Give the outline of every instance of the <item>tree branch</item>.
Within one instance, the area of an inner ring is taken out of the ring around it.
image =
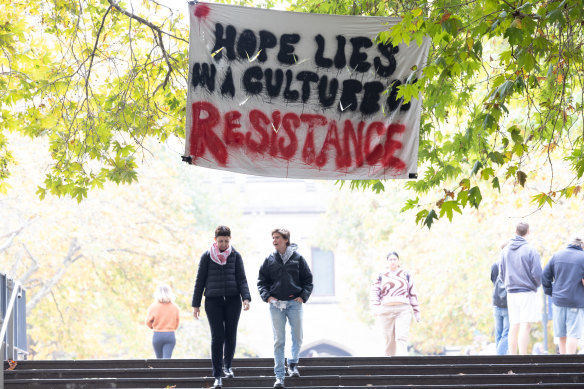
[[[164,34],[175,39],[182,41],[188,44],[188,41],[184,39],[171,34],[163,30],[158,26],[122,8],[117,1],[111,0],[107,0],[113,8],[130,18],[135,20],[142,24],[147,26],[156,31],[162,34]]]
[[[89,85],[89,81],[93,64],[94,59],[98,46],[100,37],[104,27],[106,18],[112,8],[110,5],[104,15],[99,29],[97,33],[93,49],[91,53],[90,58],[87,75],[85,78],[86,82],[85,83],[86,97],[89,101],[89,90],[88,92]]]
[[[7,250],[12,245],[14,240],[28,225],[32,223],[34,216],[30,218],[26,222],[17,229],[4,235],[0,236],[0,239],[7,238],[5,242],[0,245],[0,253],[1,253]]]
[[[22,245],[29,258],[32,260],[33,264],[26,272],[24,275],[20,277],[20,281],[22,285],[25,285],[26,283],[32,275],[33,274],[38,270],[39,266],[38,267],[38,262],[35,257],[31,254],[27,247],[24,244]]]
[[[79,259],[83,257],[83,255],[78,253],[81,247],[78,243],[77,238],[73,238],[71,241],[68,252],[63,261],[63,265],[57,271],[52,278],[45,282],[41,288],[31,299],[27,304],[26,310],[28,315],[44,297],[50,293],[55,285],[60,281],[68,268],[70,266]]]

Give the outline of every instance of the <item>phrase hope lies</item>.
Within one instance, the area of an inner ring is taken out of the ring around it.
[[[297,47],[303,39],[299,33],[285,33],[278,36],[267,30],[255,32],[247,28],[240,32],[233,26],[215,23],[215,42],[211,54],[214,62],[196,62],[191,65],[191,86],[195,92],[199,87],[215,94],[219,93],[223,98],[233,98],[236,94],[236,85],[240,86],[246,95],[251,96],[262,95],[271,98],[282,98],[286,102],[317,104],[322,109],[335,109],[341,113],[359,113],[365,116],[372,116],[381,112],[408,111],[411,103],[404,104],[397,97],[398,87],[406,81],[392,78],[398,65],[396,57],[400,49],[389,44],[375,44],[370,38],[362,36],[347,38],[342,35],[336,35],[335,39],[327,41],[320,33],[314,36],[312,60],[316,66],[310,70],[295,71],[293,66],[301,61],[297,53]],[[235,75],[230,65],[219,73],[216,64],[224,58],[230,63],[235,61],[247,64],[242,72]],[[340,80],[336,78],[347,69],[352,77]],[[365,73],[374,74],[374,80],[366,81]],[[338,75],[333,78],[330,74]]]

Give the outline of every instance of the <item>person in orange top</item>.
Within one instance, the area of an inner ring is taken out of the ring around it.
[[[155,301],[149,306],[146,319],[146,325],[154,331],[152,341],[155,353],[157,359],[170,359],[176,343],[175,332],[179,325],[179,307],[173,302],[175,297],[169,285],[159,285],[154,294]]]

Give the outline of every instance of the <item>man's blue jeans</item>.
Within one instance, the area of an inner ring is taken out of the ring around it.
[[[303,312],[302,303],[292,300],[288,301],[277,301],[286,307],[280,308],[273,304],[269,304],[271,317],[274,340],[274,358],[275,362],[274,373],[277,378],[285,378],[285,333],[286,319],[289,322],[291,335],[291,355],[288,359],[288,363],[298,363],[298,359],[303,337],[302,325],[303,317]]]
[[[506,355],[508,350],[508,342],[509,322],[508,309],[494,306],[495,332],[495,337],[496,351],[498,355]]]

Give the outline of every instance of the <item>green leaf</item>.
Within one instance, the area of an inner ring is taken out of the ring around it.
[[[379,194],[381,192],[385,190],[385,186],[384,185],[380,180],[375,180],[377,181],[373,184],[372,189],[375,193]]]
[[[497,151],[493,151],[495,152],[491,152],[488,154],[488,158],[495,163],[501,165],[505,163],[505,155]]]
[[[476,174],[483,166],[483,164],[481,162],[477,160],[474,165],[471,171],[470,175],[472,176]]]
[[[496,189],[500,192],[500,186],[498,177],[494,177],[494,179],[492,181],[492,187]]]
[[[514,127],[509,128],[508,132],[510,133],[512,140],[516,143],[523,143],[523,139],[524,139],[521,135],[520,131],[516,126],[512,126]]]
[[[482,200],[482,197],[480,189],[477,185],[469,190],[469,201],[471,206],[477,209],[478,209],[480,204]]]
[[[461,214],[462,214],[462,212],[458,205],[458,201],[446,201],[441,204],[440,209],[440,217],[442,217],[445,213],[450,222],[451,220],[452,222],[453,212],[455,211]]]
[[[481,179],[486,180],[487,180],[491,177],[494,176],[494,172],[493,168],[489,167],[484,169],[481,172]]]
[[[419,223],[424,220],[428,216],[429,212],[428,210],[424,209],[420,211],[416,214],[416,223]]]
[[[400,212],[402,212],[402,213],[408,210],[415,208],[419,205],[419,199],[418,197],[415,199],[408,199],[405,204],[401,209]]]
[[[520,29],[514,27],[510,27],[505,31],[504,35],[508,40],[510,45],[519,45],[521,42],[523,38],[523,31]]]
[[[523,144],[516,144],[513,146],[513,150],[514,154],[520,157],[524,154],[524,151],[525,149]]]
[[[550,207],[553,205],[553,201],[551,197],[547,194],[545,193],[539,193],[539,194],[532,196],[532,202],[535,202],[540,208],[544,206],[547,203]]]
[[[457,201],[464,207],[466,207],[468,200],[469,191],[467,190],[462,190],[458,193],[457,197]]]
[[[517,179],[517,180],[522,187],[524,187],[527,179],[527,174],[522,171],[517,171],[516,175]]]
[[[427,215],[424,220],[423,224],[429,228],[427,229],[430,229],[432,224],[435,222],[433,221],[438,219],[438,217],[435,211],[432,209]]]

